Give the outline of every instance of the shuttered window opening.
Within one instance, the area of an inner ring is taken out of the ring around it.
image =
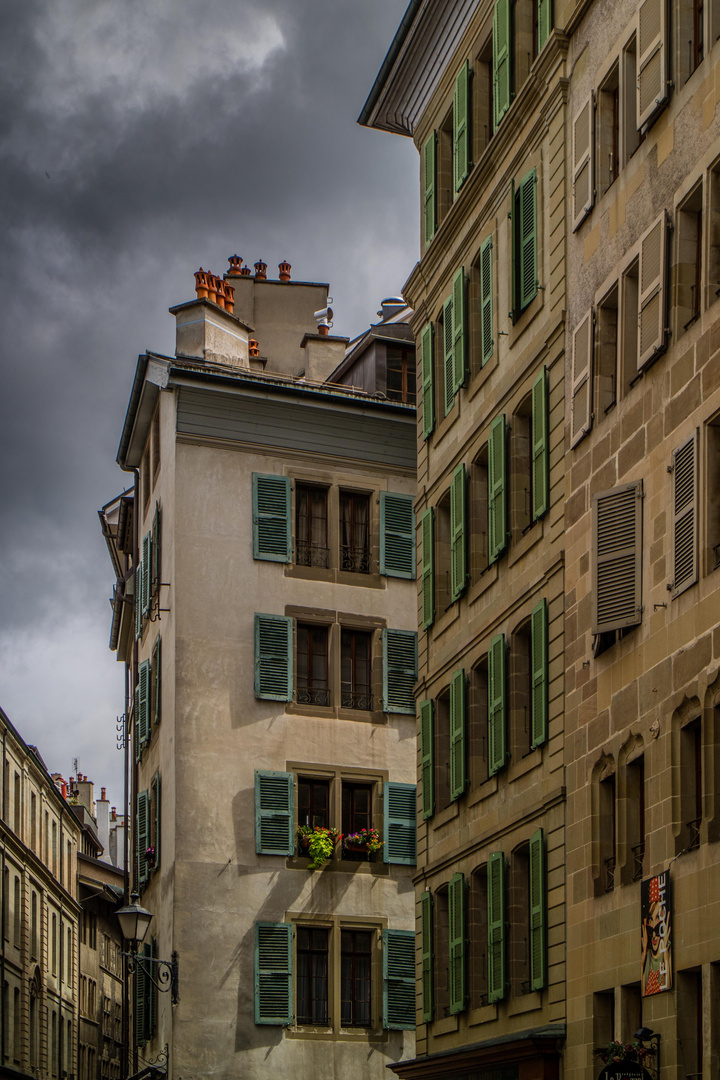
[[[538,54],[542,51],[549,37],[553,27],[553,21],[552,0],[538,0],[537,29],[538,37],[537,46]]]
[[[595,103],[594,94],[591,94],[579,110],[573,122],[573,230],[576,230],[589,213],[594,203],[595,191],[594,162],[594,137]]]
[[[421,332],[421,364],[422,370],[421,374],[422,380],[421,390],[422,396],[422,422],[423,438],[427,439],[434,429],[435,423],[434,394],[434,329],[432,323],[427,323]]]
[[[415,934],[411,931],[384,929],[382,938],[383,946],[383,1028],[387,1030],[415,1030]]]
[[[593,528],[592,556],[593,560],[593,606],[592,633],[597,634],[636,625],[642,621],[642,480],[610,491],[594,495],[592,500]]]
[[[421,895],[421,1009],[422,1023],[428,1023],[432,1021],[434,1012],[434,997],[433,974],[434,953],[433,946],[433,899],[430,891],[423,891]]]
[[[489,563],[495,562],[507,547],[507,429],[504,413],[492,421],[488,445],[488,502],[489,546]]]
[[[468,534],[467,511],[467,471],[463,463],[454,470],[450,487],[451,599],[454,603],[462,595],[467,585],[467,538]]]
[[[464,669],[459,669],[453,673],[450,685],[449,703],[450,723],[450,797],[451,801],[460,797],[465,791],[467,780],[467,755],[466,750],[467,730],[467,681]]]
[[[152,980],[154,976],[152,960],[157,955],[157,947],[155,938],[151,938],[150,942],[144,944],[141,954],[141,958],[135,964],[135,1042],[138,1047],[143,1047],[155,1036],[157,1008],[156,990]],[[143,959],[149,961],[143,964]]]
[[[547,369],[543,367],[533,383],[532,392],[531,436],[532,446],[532,520],[537,520],[547,512],[549,505],[549,434]]]
[[[293,694],[293,623],[292,618],[255,613],[255,696],[260,699],[283,701],[291,701]]]
[[[149,869],[146,854],[149,843],[150,811],[150,796],[146,789],[145,791],[138,792],[136,800],[136,844],[137,878],[138,882],[141,887],[147,883],[149,876]]]
[[[593,416],[592,412],[594,314],[591,308],[579,323],[573,333],[571,403],[571,447],[575,447],[591,429]]]
[[[636,100],[637,130],[646,129],[659,111],[665,106],[668,97],[667,24],[667,6],[665,0],[641,0],[638,10],[638,56],[637,61],[638,67]]]
[[[414,687],[417,681],[417,632],[386,629],[382,633],[383,656],[383,707],[385,712],[415,713]]]
[[[434,703],[430,700],[425,700],[419,703],[421,775],[422,809],[422,817],[426,820],[433,816],[435,804],[434,779]]]
[[[142,619],[149,618],[151,606],[151,589],[150,585],[151,575],[152,549],[152,534],[149,530],[143,538],[142,545],[142,567],[141,582],[142,604]]]
[[[380,492],[380,573],[384,575],[409,579],[414,579],[416,574],[415,554],[416,550],[415,519],[412,496],[387,492]]]
[[[292,557],[291,536],[291,493],[289,477],[252,473],[253,515],[253,559],[289,563]]]
[[[293,927],[282,923],[259,922],[255,926],[255,1024],[290,1026],[293,1021]]]
[[[514,264],[512,269],[514,286],[513,307],[513,321],[517,321],[520,315],[537,295],[538,286],[537,267],[537,171],[533,169],[521,179],[513,196],[512,217],[513,251]]]
[[[484,365],[491,358],[494,348],[493,309],[492,238],[488,237],[481,246],[480,253],[480,286],[481,326],[480,330],[481,342],[481,364]]]
[[[460,267],[453,276],[452,292],[453,310],[453,365],[454,369],[453,388],[454,393],[465,384],[467,377],[467,346],[468,342],[467,315],[467,284],[464,268]]]
[[[293,774],[279,771],[267,771],[255,770],[255,831],[256,853],[292,856],[295,851],[294,807],[294,783]]]
[[[136,640],[140,638],[142,634],[143,621],[142,604],[142,562],[140,561],[135,571],[133,580],[134,596],[135,624],[135,634]]]
[[[136,711],[135,731],[136,737],[136,761],[141,759],[144,746],[150,741],[150,703],[151,681],[151,666],[150,661],[146,660],[139,665],[137,686],[135,699]]]
[[[504,856],[501,852],[491,853],[488,859],[487,880],[488,924],[488,1002],[493,1003],[505,998],[507,985],[506,966],[505,879],[505,863]]]
[[[426,141],[423,148],[423,206],[424,228],[424,241],[426,248],[430,243],[435,235],[437,224],[436,170],[437,138],[434,130]]]
[[[466,918],[466,889],[464,875],[457,873],[451,877],[448,890],[449,932],[449,984],[450,1014],[457,1014],[465,1009],[467,993],[466,976],[466,941],[467,937]]]
[[[443,330],[444,362],[444,415],[448,415],[453,406],[455,391],[454,333],[453,310],[453,299],[452,295],[443,303]]]
[[[698,542],[699,537],[698,516],[698,433],[697,431],[672,453],[673,541],[673,580],[672,594],[675,598],[697,581],[699,573]]]
[[[151,541],[151,593],[153,597],[158,596],[161,582],[161,511],[159,503],[156,501],[153,521]]]
[[[417,786],[392,782],[385,782],[383,796],[384,804],[384,861],[389,864],[416,865],[416,844]]]
[[[640,279],[638,369],[653,361],[664,349],[666,344],[666,296],[667,226],[664,210],[640,239],[639,275]]]
[[[434,580],[434,512],[432,508],[428,508],[421,517],[421,588],[422,610],[422,628],[427,629],[433,624],[435,615]]]
[[[493,775],[505,766],[507,757],[507,699],[506,648],[504,635],[500,634],[492,638],[488,656],[488,729],[489,751],[488,769],[489,775]]]
[[[496,0],[493,16],[493,96],[494,128],[497,128],[510,106],[511,100],[511,36],[510,23],[511,13],[510,0]]]
[[[152,797],[153,827],[152,846],[154,849],[154,861],[152,869],[156,869],[160,866],[161,848],[161,782],[159,773],[156,772],[152,781]]]
[[[453,108],[453,168],[454,194],[457,195],[469,173],[471,164],[471,151],[470,138],[471,134],[470,117],[470,96],[471,74],[469,62],[466,60],[461,67],[455,81]]]
[[[531,616],[531,748],[536,748],[545,743],[548,737],[548,620],[547,601],[543,598],[533,610]]]
[[[547,959],[547,897],[545,844],[543,830],[539,828],[531,838],[529,844],[529,944],[530,970],[530,990],[540,990],[546,985]]]

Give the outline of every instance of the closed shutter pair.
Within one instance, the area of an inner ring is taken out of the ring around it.
[[[289,1026],[294,1022],[293,949],[294,926],[284,923],[260,922],[255,924],[255,1023],[259,1025],[276,1025]],[[415,1030],[415,934],[411,931],[384,929],[382,933],[383,975],[383,1002],[382,1025],[385,1030]]]
[[[136,846],[137,880],[140,887],[148,882],[151,869],[160,866],[161,825],[161,785],[159,773],[153,776],[150,793],[146,790],[138,792],[136,799]],[[155,852],[153,867],[148,864],[147,851],[150,846],[154,846]]]
[[[142,556],[135,572],[135,625],[136,637],[141,637],[143,622],[151,615],[152,599],[159,593],[161,574],[161,557],[160,553],[161,529],[161,515],[159,503],[156,502],[152,528],[143,536],[141,550]]]
[[[135,1031],[135,1044],[140,1047],[144,1047],[154,1036],[156,1029],[156,1010],[157,1006],[156,991],[153,981],[154,975],[152,962],[146,965],[142,963],[143,957],[150,961],[157,956],[157,949],[156,942],[153,937],[150,942],[145,944],[135,966],[135,992],[134,1009]]]
[[[159,635],[153,648],[152,661],[146,660],[140,663],[138,671],[138,681],[135,692],[135,755],[137,761],[141,760],[144,747],[150,740],[152,725],[160,723],[161,709],[161,640]]]
[[[295,854],[294,778],[292,773],[255,770],[255,831],[256,853],[290,856]],[[414,785],[386,782],[383,787],[383,858],[387,864],[416,865],[416,789]]]

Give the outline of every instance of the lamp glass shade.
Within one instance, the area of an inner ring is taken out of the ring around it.
[[[120,909],[116,912],[124,938],[128,941],[139,945],[143,942],[152,919],[152,913],[141,907],[136,900],[129,905]]]

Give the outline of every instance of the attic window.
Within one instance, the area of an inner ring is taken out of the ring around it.
[[[401,402],[415,404],[416,398],[416,381],[415,358],[414,350],[412,349],[389,346],[387,350],[387,361],[386,392],[388,399]]]

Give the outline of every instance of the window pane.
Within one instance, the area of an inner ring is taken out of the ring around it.
[[[324,1026],[328,1024],[328,929],[299,927],[297,939],[297,1018],[299,1024],[316,1024]]]
[[[342,787],[342,832],[347,837],[372,827],[372,785],[345,782]],[[365,849],[353,850],[343,847],[342,858],[351,861],[368,861],[368,855]]]
[[[307,704],[328,705],[330,701],[328,681],[328,627],[299,624],[297,628],[297,702]]]
[[[341,931],[341,1026],[371,1026],[371,963],[372,931]]]
[[[368,495],[346,492],[340,492],[340,523],[341,569],[352,572],[365,573],[370,572],[369,531],[369,521],[370,501]]]
[[[328,567],[327,524],[327,493],[325,489],[298,484],[296,488],[296,563],[300,565],[322,567]]]
[[[387,352],[387,362],[386,391],[388,399],[411,403],[415,403],[415,366],[414,351],[395,347],[388,347]]]
[[[317,780],[300,778],[299,782],[298,803],[298,824],[314,826],[328,827],[329,782],[325,780]]]
[[[373,706],[371,687],[371,659],[372,637],[371,632],[343,629],[341,635],[341,703],[343,707],[367,710],[371,710]]]

